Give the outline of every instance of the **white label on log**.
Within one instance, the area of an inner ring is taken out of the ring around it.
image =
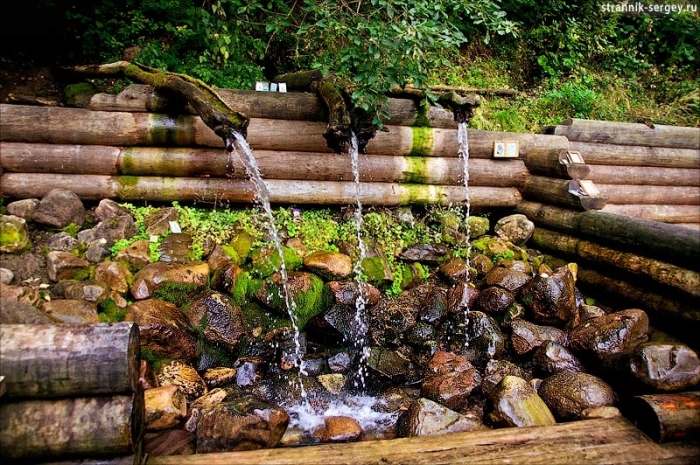
[[[169,225],[172,233],[181,233],[181,229],[179,223],[176,221],[169,221]]]

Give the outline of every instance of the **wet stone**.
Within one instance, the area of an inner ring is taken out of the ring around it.
[[[242,337],[247,335],[243,312],[240,307],[234,304],[229,297],[216,291],[209,291],[191,302],[187,314],[193,327],[199,328],[204,339],[213,344],[221,343],[232,350]]]
[[[350,256],[338,252],[316,251],[304,257],[303,264],[308,270],[318,275],[326,280],[333,280],[344,279],[348,277],[352,274],[352,262]]]
[[[467,262],[461,258],[454,258],[439,267],[438,271],[441,277],[451,284],[455,284],[467,280],[468,272]]]
[[[71,236],[67,233],[63,231],[52,235],[46,241],[46,245],[50,250],[63,251],[69,251],[77,249],[79,243],[77,239]]]
[[[484,283],[488,286],[498,286],[509,291],[514,292],[530,281],[531,277],[523,271],[519,271],[502,267],[495,267],[484,277]]]
[[[476,278],[482,278],[493,269],[494,265],[490,258],[483,254],[478,254],[471,258],[470,263],[470,267],[476,269]]]
[[[202,377],[209,389],[213,389],[236,381],[236,369],[227,367],[216,367],[205,370]]]
[[[179,218],[179,212],[173,207],[164,207],[166,208],[161,208],[151,213],[144,218],[144,225],[146,229],[146,233],[151,236],[158,236],[162,235],[170,230],[170,221],[177,221]]]
[[[535,369],[546,375],[557,373],[565,371],[570,372],[582,372],[586,370],[577,357],[562,345],[548,339],[536,350],[533,356],[533,364]]]
[[[629,309],[592,319],[583,324],[577,326],[568,332],[569,346],[572,350],[594,356],[600,360],[610,356],[629,352],[640,343],[646,342],[648,337],[649,321],[647,314],[643,311],[638,309]]]
[[[561,267],[551,276],[538,275],[520,289],[520,298],[530,312],[533,322],[542,325],[548,325],[558,327],[562,327],[568,322],[575,319],[577,315],[577,308],[575,294],[575,282],[572,272],[566,267]]]
[[[484,313],[476,311],[472,311],[469,315],[469,320],[467,334],[469,344],[466,351],[469,355],[470,360],[478,366],[485,366],[490,359],[500,359],[504,353],[505,347],[505,340],[497,322],[492,318]]]
[[[207,264],[203,262],[193,262],[185,264],[156,262],[146,265],[137,272],[135,276],[130,290],[133,297],[137,300],[149,298],[158,285],[165,282],[171,282],[183,284],[195,284],[199,286],[205,286],[209,280],[209,268]]]
[[[141,240],[137,240],[129,246],[119,251],[114,257],[114,261],[127,263],[132,270],[137,271],[141,269],[145,266],[151,263],[149,245],[149,241],[145,239]]]
[[[58,281],[66,279],[73,279],[79,271],[86,269],[91,265],[87,260],[78,257],[68,252],[52,251],[47,254],[46,260],[49,279],[53,281]]]
[[[0,229],[1,233],[0,248],[0,253],[13,253],[20,252],[29,246],[29,236],[26,221],[22,218],[11,215],[0,215]]]
[[[511,322],[511,343],[514,351],[520,355],[530,352],[540,346],[546,341],[550,340],[562,345],[566,345],[567,337],[565,332],[557,328],[550,326],[537,325],[522,319],[516,319]]]
[[[104,199],[99,202],[99,205],[95,208],[94,215],[97,221],[106,221],[118,216],[126,216],[130,215],[130,211],[121,206],[113,200],[109,199]]]
[[[396,352],[380,347],[371,347],[370,354],[367,360],[367,364],[368,368],[380,375],[391,380],[395,380],[405,376],[410,372],[410,362]]]
[[[436,330],[432,325],[424,322],[417,322],[416,324],[404,333],[407,343],[417,346],[423,346],[436,339]]]
[[[260,382],[262,378],[262,368],[260,360],[251,356],[250,358],[242,358],[236,361],[234,367],[236,370],[236,385],[240,387],[252,386]]]
[[[331,371],[335,373],[342,373],[347,372],[350,368],[352,362],[352,358],[348,352],[340,352],[333,356],[328,359],[328,366]]]
[[[128,292],[128,284],[133,278],[132,274],[126,266],[118,262],[109,261],[105,261],[98,264],[95,268],[94,274],[97,281],[101,281],[107,284],[109,288],[123,294]]]
[[[441,244],[416,244],[409,247],[399,254],[400,259],[408,261],[415,261],[430,264],[437,264],[439,260],[450,252],[449,248]]]
[[[497,286],[492,286],[481,290],[477,302],[478,307],[483,311],[490,314],[499,314],[505,312],[514,301],[514,295],[509,291]]]
[[[327,443],[352,442],[359,440],[363,435],[363,431],[361,426],[357,420],[347,416],[326,416],[322,427],[318,430],[314,432],[314,436],[320,437],[322,442]]]
[[[23,199],[12,202],[7,204],[7,212],[12,215],[22,218],[30,222],[33,218],[34,213],[40,202],[39,199],[29,198],[31,199]]]
[[[356,281],[332,281],[327,284],[335,297],[336,304],[355,306],[357,300],[360,295],[360,284]],[[361,295],[365,301],[365,304],[369,306],[377,304],[381,295],[380,291],[375,287],[367,283],[362,283]]]
[[[466,310],[474,308],[479,297],[480,291],[467,282],[460,282],[448,291],[447,305],[448,311],[453,314],[463,313]]]
[[[88,231],[92,231],[92,240],[105,239],[109,248],[121,239],[129,239],[138,233],[133,217],[130,215],[122,215],[100,222],[91,230],[85,230],[80,232]],[[82,240],[87,243],[92,241],[90,240]]]
[[[66,299],[83,300],[99,304],[108,298],[110,289],[106,283],[94,280],[80,281],[68,280],[70,281],[61,281],[64,296]]]
[[[216,244],[208,255],[206,260],[211,270],[215,272],[219,272],[233,264],[234,264],[233,258],[225,252],[223,248],[220,245]]]
[[[545,378],[539,386],[538,393],[549,407],[557,419],[564,421],[581,419],[583,411],[590,408],[615,405],[616,397],[615,392],[605,381],[593,375],[582,373],[561,372]]]
[[[481,387],[482,392],[487,396],[491,394],[498,383],[507,376],[514,376],[528,380],[530,378],[524,369],[517,365],[506,360],[492,360],[489,361],[484,369]]]
[[[421,396],[439,403],[452,410],[460,410],[467,405],[469,396],[473,390],[481,384],[481,375],[466,358],[449,352],[438,351],[433,356],[428,364],[425,377],[421,389]]]
[[[487,429],[482,422],[468,417],[452,410],[434,401],[424,398],[420,398],[412,403],[408,409],[400,416],[397,422],[397,433],[399,437],[409,437],[438,435],[457,432],[475,431]]]
[[[94,303],[83,300],[65,299],[57,299],[50,301],[44,302],[41,308],[43,312],[65,324],[76,324],[97,323],[100,321],[98,316],[97,307]]]
[[[317,376],[317,379],[321,385],[323,385],[330,393],[335,394],[340,394],[344,386],[346,385],[347,379],[343,374],[339,373],[332,373],[328,374],[324,374]]]
[[[448,306],[446,294],[443,290],[433,288],[426,297],[419,315],[419,320],[426,323],[435,324],[440,322],[446,318],[448,314]]]
[[[529,220],[525,215],[519,214],[515,214],[500,219],[494,227],[494,232],[500,237],[517,245],[522,245],[531,237],[535,227],[534,223]]]
[[[187,413],[186,399],[179,387],[172,385],[149,389],[144,392],[145,404],[145,428],[150,431],[157,430],[161,430],[177,426]]]
[[[493,389],[488,398],[485,418],[489,424],[499,427],[507,427],[544,426],[551,425],[556,423],[554,416],[543,400],[526,380],[518,377],[509,375],[503,378]]]
[[[192,366],[181,361],[174,360],[169,364],[161,367],[157,374],[158,381],[161,386],[178,386],[189,402],[192,401],[208,392],[208,388],[203,380],[197,372]]]
[[[629,363],[629,370],[636,380],[647,386],[657,390],[666,392],[673,391],[681,391],[693,388],[700,383],[700,360],[697,353],[687,346],[680,343],[660,343],[652,342],[639,345],[631,353]]]
[[[177,233],[175,234],[170,234],[162,240],[158,248],[158,252],[160,253],[160,261],[167,263],[187,263],[191,261],[190,255],[191,253],[192,239],[190,235],[182,233]]]

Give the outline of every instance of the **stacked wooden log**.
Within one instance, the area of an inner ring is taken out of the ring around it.
[[[236,153],[226,153],[219,138],[195,116],[186,111],[163,113],[167,103],[147,86],[130,86],[117,96],[98,94],[92,98],[91,109],[0,105],[0,148],[2,152],[0,185],[3,195],[17,198],[40,197],[54,187],[69,188],[85,199],[105,198],[160,201],[184,200],[250,202],[255,199],[255,194]],[[304,204],[353,204],[356,190],[349,156],[330,152],[323,137],[326,113],[313,94],[219,90],[225,101],[252,117],[247,137],[268,187],[271,203]],[[432,108],[426,110],[411,99],[388,99],[388,125],[368,145],[366,155],[360,156],[360,200],[365,204],[383,205],[424,204],[460,205],[466,202],[462,165],[458,155],[457,129],[451,114],[445,110]],[[555,150],[569,147],[566,137],[469,130],[469,200],[473,208],[515,207],[521,199],[520,190],[528,174],[523,161],[528,152],[543,145]],[[508,159],[493,159],[494,141],[504,139],[518,141],[521,157]]]
[[[94,459],[106,463],[141,463],[141,448],[144,419],[144,396],[139,384],[140,345],[138,327],[130,322],[112,324],[74,325],[0,325],[0,369],[5,379],[6,392],[0,399],[0,456],[5,464],[9,461],[26,463],[85,460]]]
[[[588,176],[608,199],[603,211],[675,224],[700,229],[700,128],[680,127],[570,119],[555,127],[546,128],[545,132],[568,137],[571,150],[579,151],[590,169]]]

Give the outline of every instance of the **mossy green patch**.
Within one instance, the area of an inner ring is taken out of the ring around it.
[[[249,233],[242,231],[237,234],[233,237],[228,245],[231,251],[235,252],[238,259],[238,264],[241,264],[245,262],[249,255],[255,240]],[[234,258],[227,248],[223,248],[225,252]]]
[[[403,172],[403,177],[401,181],[406,183],[427,184],[427,157],[411,156],[409,157],[403,157],[404,163],[406,164],[406,168]]]
[[[281,266],[280,256],[276,248],[273,247],[254,249],[251,255],[252,261],[250,273],[260,278],[265,278],[270,276],[275,272],[279,270]],[[283,247],[284,263],[287,270],[292,271],[300,269],[303,263],[303,261],[296,250],[288,247]]]
[[[432,153],[434,142],[433,129],[428,127],[411,127],[413,136],[412,141],[412,146],[408,156],[427,156]]]
[[[428,116],[429,106],[425,100],[421,100],[420,102],[416,102],[417,110],[416,116],[412,126],[417,127],[428,127],[430,124]]]
[[[420,184],[409,184],[400,183],[400,197],[399,201],[400,205],[430,204],[442,205],[446,203],[446,198],[444,188],[440,186]]]
[[[179,283],[170,281],[166,281],[157,286],[153,293],[153,298],[163,300],[171,303],[179,307],[184,307],[192,300],[191,297],[192,293],[198,289],[198,285],[194,283]]]
[[[126,313],[126,309],[118,307],[113,299],[108,298],[98,304],[99,314],[98,312],[98,317],[101,322],[111,323],[123,321]]]
[[[151,363],[152,369],[156,372],[163,366],[171,364],[171,359],[162,357],[155,353],[153,350],[146,346],[142,346],[140,351],[141,353],[141,359],[145,360]]]
[[[310,273],[304,273],[305,277],[300,279],[306,279],[305,285],[297,287],[294,283],[290,284],[290,288],[291,298],[294,304],[294,314],[297,326],[299,330],[303,330],[306,325],[311,318],[324,312],[333,303],[333,295],[328,285],[321,280],[318,276]],[[264,289],[266,302],[269,307],[281,314],[288,312],[284,295],[279,283],[268,280]]]

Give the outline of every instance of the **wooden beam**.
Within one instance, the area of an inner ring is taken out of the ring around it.
[[[700,188],[700,169],[688,168],[677,168],[637,166],[593,165],[588,164],[590,174],[584,179],[589,179],[599,184],[637,185],[642,186],[694,186]]]
[[[574,164],[566,162],[567,158],[566,156],[567,150],[551,150],[544,148],[536,148],[529,151],[526,158],[525,163],[529,171],[533,174],[542,176],[566,179],[591,179],[588,176],[590,169],[588,165],[580,163]]]
[[[578,194],[573,180],[565,180],[541,176],[531,176],[526,179],[522,189],[522,193],[525,198],[532,200],[537,200],[557,205],[580,210],[598,210],[603,208],[606,202],[606,198],[604,194],[592,196]]]
[[[7,197],[24,198],[40,198],[53,188],[61,187],[75,192],[80,198],[96,200],[107,198],[129,201],[140,200],[169,202],[173,201],[236,202],[251,203],[255,201],[254,187],[251,181],[219,178],[179,178],[131,176],[76,175],[33,173],[5,173],[0,179],[0,189]],[[465,205],[466,193],[464,186],[443,186],[415,184],[381,183],[360,183],[360,199],[363,204],[389,206],[414,204]],[[265,180],[271,203],[325,205],[354,204],[356,189],[354,182],[277,180]],[[517,188],[476,186],[469,188],[470,204],[473,208],[515,207],[522,198]]]
[[[253,451],[179,456],[149,457],[148,465],[212,465],[236,463],[255,464],[297,465],[326,463],[338,465],[356,465],[384,463],[413,465],[510,463],[515,464],[569,464],[592,463],[620,464],[624,463],[653,464],[669,461],[675,464],[695,463],[700,446],[693,444],[683,447],[665,447],[652,441],[624,418],[613,418],[564,423],[545,427],[510,428],[443,435],[341,444],[329,444],[297,448],[278,448]]]
[[[208,176],[247,179],[245,169],[237,154],[209,148],[119,147],[91,145],[37,144],[0,142],[0,165],[6,172],[123,175],[186,177]],[[364,182],[407,182],[419,184],[452,185],[463,185],[463,161],[453,157],[439,157],[359,155],[360,180]],[[347,181],[355,179],[348,155],[327,153],[257,150],[255,156],[263,178],[268,179]],[[469,186],[521,187],[528,173],[521,159],[478,159],[469,160]]]
[[[608,204],[601,210],[605,212],[663,223],[700,223],[700,206],[696,205],[661,205],[639,204]]]
[[[667,185],[662,186],[610,184],[602,183],[596,183],[596,187],[604,194],[608,201],[608,204],[627,205],[640,204],[661,205],[668,206],[677,205],[681,206],[696,205],[700,205],[700,186],[689,186]],[[697,217],[700,221],[700,209],[699,207]]]

